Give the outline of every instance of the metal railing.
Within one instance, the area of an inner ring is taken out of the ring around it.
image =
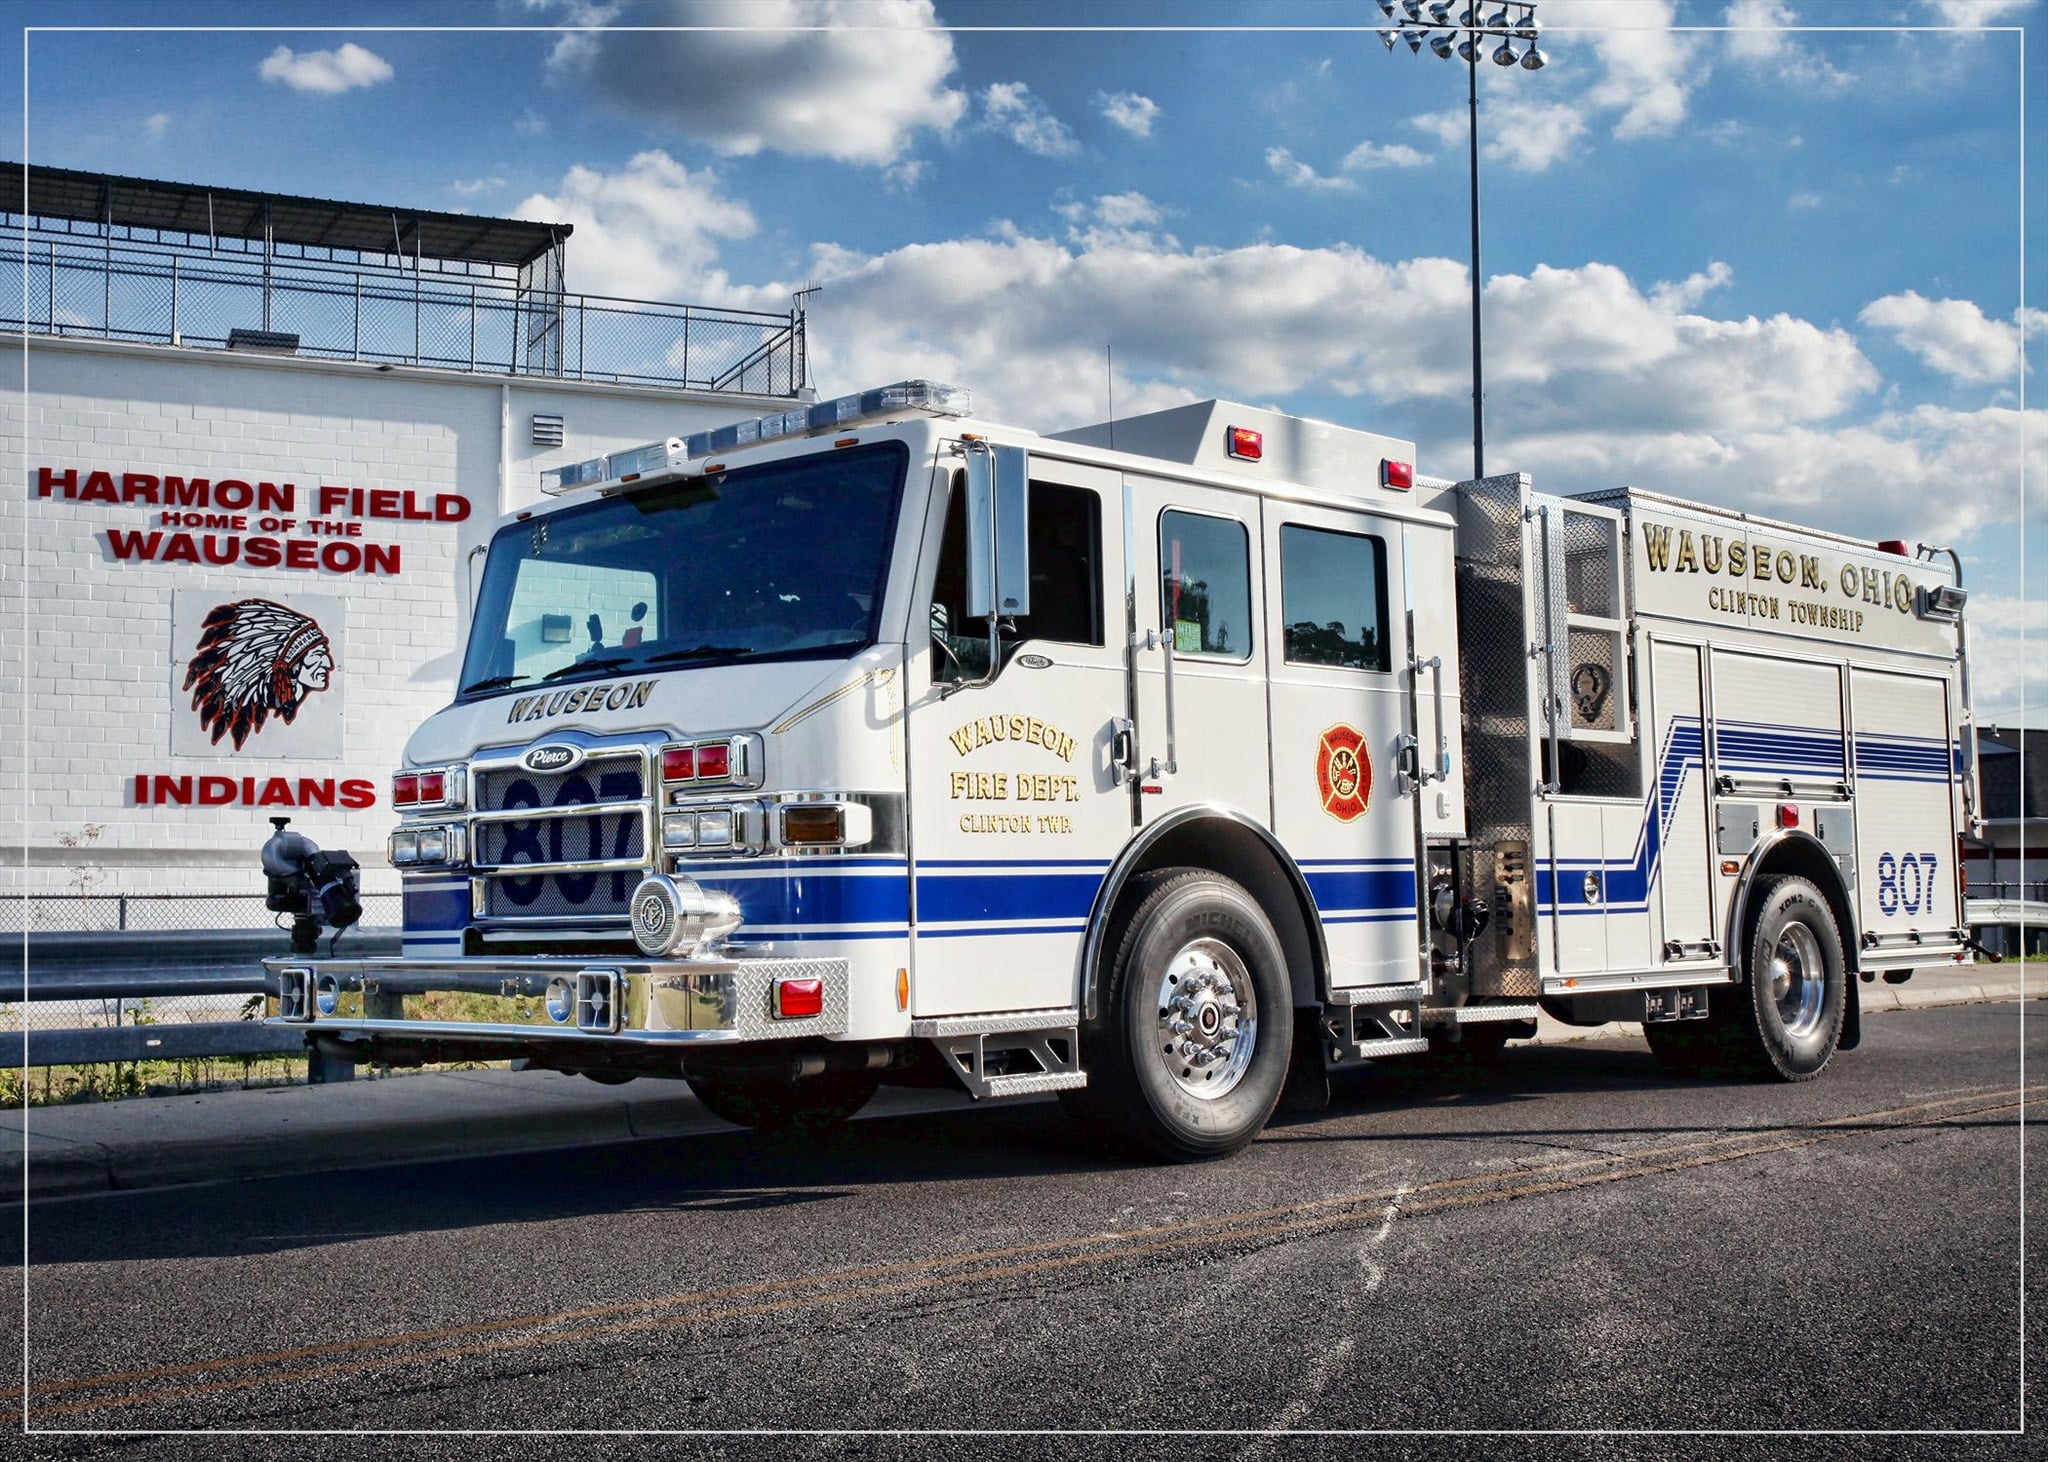
[[[798,307],[785,314],[714,308],[528,288],[504,276],[345,264],[315,258],[182,249],[138,241],[20,232],[20,214],[0,214],[15,231],[0,243],[0,328],[44,335],[223,349],[236,329],[297,336],[296,355],[483,372],[794,397],[807,385],[804,313]]]
[[[305,1030],[265,1025],[258,1017],[269,990],[262,958],[289,952],[288,935],[279,930],[186,931],[151,934],[60,933],[28,938],[26,964],[0,963],[0,1068],[248,1056],[308,1054]],[[343,937],[355,954],[388,955],[399,951],[398,931],[357,929]],[[311,1079],[332,1079],[344,1073],[315,1058]]]

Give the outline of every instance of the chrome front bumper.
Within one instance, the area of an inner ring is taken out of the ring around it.
[[[526,1044],[539,1040],[657,1045],[749,1041],[844,1034],[848,1024],[848,963],[842,959],[599,959],[550,956],[346,960],[276,957],[264,960],[274,1007],[267,1023],[304,1029],[311,1035],[459,1038]],[[778,1017],[777,992],[786,981],[820,981],[824,1006],[816,1016]]]

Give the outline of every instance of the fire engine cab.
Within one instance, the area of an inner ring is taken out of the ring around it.
[[[402,958],[270,960],[278,1013],[330,1056],[387,1063],[508,1058],[604,1080],[680,1075],[715,1113],[746,1125],[797,1128],[845,1119],[883,1083],[956,1083],[983,1099],[1051,1091],[1136,1149],[1170,1160],[1222,1155],[1256,1136],[1291,1080],[1312,1101],[1333,1069],[1389,1057],[1486,1056],[1548,1013],[1568,1022],[1638,1021],[1667,1066],[1801,1081],[1859,1040],[1857,983],[1968,956],[1956,848],[1975,801],[1959,564],[1947,550],[1871,543],[1630,489],[1552,497],[1517,473],[1454,484],[1417,476],[1409,442],[1216,400],[1045,436],[975,420],[967,392],[915,380],[640,448],[554,473],[540,504],[501,523],[484,561],[455,699],[415,732],[393,786],[405,922]]]

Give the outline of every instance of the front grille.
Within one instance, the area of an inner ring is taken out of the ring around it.
[[[637,802],[644,794],[642,757],[636,752],[629,756],[593,758],[569,772],[534,772],[519,768],[483,770],[475,774],[475,805],[478,811],[496,811],[524,807],[549,807],[597,803]]]
[[[637,750],[629,754],[595,757],[567,772],[535,772],[519,767],[480,770],[474,776],[474,800],[480,813],[530,808],[560,814],[499,822],[480,822],[473,825],[473,856],[486,881],[484,917],[503,919],[624,918],[639,871],[526,874],[491,871],[493,865],[554,864],[647,859],[643,812],[644,760]]]
[[[487,879],[487,916],[495,918],[627,917],[631,892],[643,875],[629,871],[583,875],[494,876]]]
[[[475,833],[476,859],[480,865],[551,863],[584,863],[640,857],[644,854],[642,818],[638,807],[617,811],[594,811],[590,814],[477,824]]]

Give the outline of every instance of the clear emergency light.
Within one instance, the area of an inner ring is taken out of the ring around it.
[[[674,437],[543,472],[541,490],[552,495],[608,482],[630,483],[660,472],[679,470],[689,463],[758,444],[856,424],[913,410],[954,417],[972,414],[972,395],[968,390],[926,380],[911,380],[744,420],[684,437]]]

